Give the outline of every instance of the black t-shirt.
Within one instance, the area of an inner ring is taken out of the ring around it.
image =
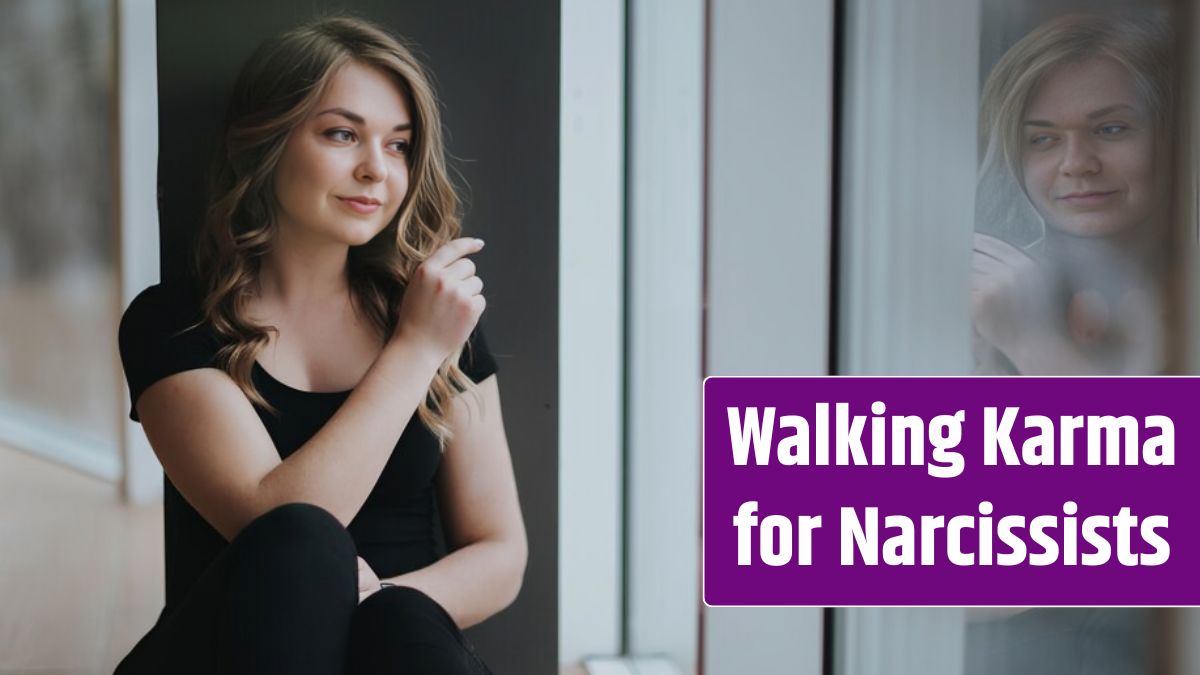
[[[381,577],[395,576],[434,563],[442,548],[434,481],[442,457],[436,438],[414,413],[362,509],[348,526],[360,554]],[[191,369],[216,367],[215,356],[221,342],[208,325],[188,329],[201,320],[200,296],[189,283],[173,282],[148,287],[126,309],[119,328],[119,346],[131,397],[131,419],[138,421],[136,402],[145,389],[162,378]],[[228,542],[192,508],[164,475],[164,514],[167,612],[184,598],[194,582]],[[313,436],[346,400],[351,392],[316,393],[297,390],[277,381],[256,363],[251,376],[262,397],[277,409],[278,415],[254,406],[282,458],[286,458]],[[480,382],[498,370],[481,331],[473,332],[459,365],[474,382]]]

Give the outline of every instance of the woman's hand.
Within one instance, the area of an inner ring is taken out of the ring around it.
[[[1049,285],[1043,272],[1036,261],[1017,248],[995,237],[976,233],[974,241],[972,296],[972,316],[975,329],[983,338],[1012,359],[1021,349],[1022,342],[1053,331],[1055,325],[1049,312]]]
[[[369,565],[363,558],[358,557],[358,581],[359,603],[363,602],[366,598],[381,589],[381,583],[376,574]]]
[[[393,340],[399,339],[408,340],[437,357],[439,363],[466,341],[487,303],[481,293],[484,284],[475,274],[475,265],[467,256],[478,252],[483,246],[482,240],[471,238],[460,238],[447,243],[436,251],[414,271],[404,292]]]
[[[1064,332],[1062,309],[1055,310],[1045,272],[1035,260],[1015,247],[996,238],[976,233],[973,263],[972,304],[973,323],[976,333],[1008,358],[1022,375],[1062,375],[1095,374],[1098,369]]]

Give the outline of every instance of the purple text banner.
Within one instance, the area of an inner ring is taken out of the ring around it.
[[[704,600],[711,606],[964,606],[1145,606],[1200,605],[1200,505],[1200,467],[1194,455],[1200,433],[1194,409],[1200,382],[1197,378],[851,378],[709,378],[704,382],[703,532]]]

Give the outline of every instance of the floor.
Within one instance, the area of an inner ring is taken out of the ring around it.
[[[163,601],[161,506],[133,507],[120,505],[113,485],[24,453],[0,446],[0,675],[86,675],[112,672],[120,659],[155,621]]]
[[[132,507],[120,505],[114,485],[0,445],[0,675],[81,675],[108,674],[156,619],[163,601],[161,506]],[[563,665],[561,675],[583,675],[584,670],[577,665]]]

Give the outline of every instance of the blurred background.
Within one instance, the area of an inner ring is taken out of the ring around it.
[[[129,410],[114,337],[123,307],[143,288],[177,272],[188,252],[194,195],[175,196],[206,151],[204,123],[252,42],[318,10],[350,8],[415,39],[439,81],[457,167],[470,191],[467,227],[490,241],[481,266],[497,299],[489,308],[489,338],[500,356],[509,433],[532,544],[531,568],[521,600],[473,636],[496,673],[737,673],[823,675],[1023,673],[1200,674],[1200,619],[1192,609],[706,608],[700,598],[700,385],[707,375],[969,374],[978,371],[978,316],[972,297],[978,202],[993,197],[980,184],[979,94],[994,65],[1024,34],[1057,16],[1076,11],[1117,10],[1159,18],[1175,31],[1174,112],[1162,221],[1168,233],[1148,262],[1161,274],[1149,291],[1152,358],[1102,372],[1181,374],[1197,370],[1196,157],[1190,122],[1196,116],[1196,3],[1182,0],[561,0],[498,5],[477,1],[245,3],[234,26],[229,3],[138,0],[0,0],[0,517],[0,673],[108,673],[156,619],[163,601],[161,472]],[[1113,285],[1117,264],[1087,277],[1101,291]]]

